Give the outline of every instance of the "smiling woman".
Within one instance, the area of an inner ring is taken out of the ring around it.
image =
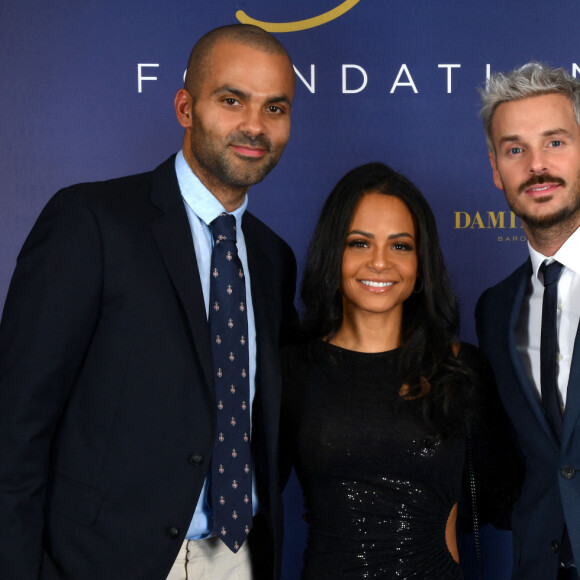
[[[357,205],[347,237],[343,255],[341,288],[343,300],[343,322],[333,342],[355,350],[359,339],[364,339],[358,329],[359,325],[376,324],[383,330],[377,336],[381,343],[376,346],[381,350],[389,350],[399,346],[403,304],[411,294],[415,286],[417,275],[416,230],[413,217],[405,204],[398,197],[372,192],[364,195]],[[392,333],[383,332],[392,328]]]
[[[517,488],[514,455],[503,439],[506,424],[488,365],[476,347],[457,343],[458,312],[441,253],[434,217],[424,197],[410,181],[381,163],[372,163],[354,169],[339,181],[324,205],[309,251],[302,286],[305,344],[288,348],[283,354],[282,456],[294,466],[305,495],[308,536],[302,579],[412,578],[453,580],[462,578],[456,540],[456,522],[466,463],[467,438],[472,435],[477,443],[475,470],[480,477],[478,491],[482,513],[499,523],[506,519]],[[493,423],[494,432],[485,431]]]

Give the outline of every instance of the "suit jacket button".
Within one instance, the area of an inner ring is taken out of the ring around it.
[[[168,526],[166,529],[167,534],[170,538],[174,539],[178,537],[180,533],[178,528],[174,526]]]
[[[559,545],[558,541],[552,541],[551,544],[551,549],[553,553],[558,553],[559,551]]]
[[[571,466],[563,466],[561,470],[561,474],[564,478],[569,479],[570,479],[574,476],[575,472],[574,468]]]
[[[202,454],[197,452],[193,452],[195,453],[190,454],[188,458],[189,463],[194,466],[198,466],[202,464],[204,459]]]

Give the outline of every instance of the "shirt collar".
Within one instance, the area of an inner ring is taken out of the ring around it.
[[[550,261],[556,260],[575,273],[580,273],[580,228],[577,228],[553,256],[545,256],[533,248],[528,241],[528,245],[533,271],[533,276],[539,279],[538,276],[540,266],[546,260]]]
[[[185,202],[198,217],[208,226],[216,218],[222,213],[226,211],[223,206],[218,200],[203,184],[191,169],[184,157],[183,151],[179,151],[175,160],[175,168],[178,181],[182,196]],[[243,203],[231,213],[235,217],[238,228],[241,226],[241,220],[248,203],[248,196],[245,194]]]

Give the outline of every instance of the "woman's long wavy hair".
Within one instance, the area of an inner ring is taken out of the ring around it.
[[[430,207],[420,191],[406,178],[382,163],[375,162],[363,165],[352,170],[339,181],[324,204],[309,249],[301,287],[301,296],[304,307],[303,326],[307,340],[330,339],[339,331],[343,317],[341,286],[342,260],[347,234],[359,201],[367,193],[379,193],[396,197],[405,204],[414,218],[417,234],[418,271],[416,289],[404,303],[401,343],[400,368],[403,381],[409,388],[404,398],[411,400],[420,399],[419,414],[424,424],[442,435],[461,431],[464,423],[463,411],[465,402],[474,380],[469,369],[463,365],[454,353],[459,327],[458,303],[452,290],[441,249],[434,216]],[[430,385],[426,394],[426,382]]]

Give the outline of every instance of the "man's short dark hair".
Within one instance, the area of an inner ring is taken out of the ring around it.
[[[211,54],[214,47],[218,42],[223,41],[241,44],[263,52],[274,54],[285,55],[291,66],[291,60],[284,46],[271,34],[263,29],[253,25],[243,24],[231,24],[214,29],[207,33],[196,43],[191,52],[188,63],[184,86],[195,101],[202,83],[210,72],[209,68]]]

